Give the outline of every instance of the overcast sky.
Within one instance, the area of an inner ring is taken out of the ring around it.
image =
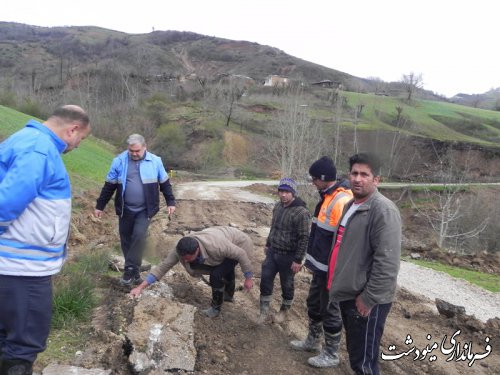
[[[278,48],[288,54],[360,77],[377,77],[385,81],[399,81],[403,75],[412,72],[423,75],[424,88],[449,97],[459,93],[482,93],[500,86],[500,50],[499,46],[500,16],[500,0],[459,1],[455,0],[294,0],[157,0],[128,1],[102,0],[91,0],[76,2],[49,0],[2,1],[0,20],[39,26],[68,26],[91,25],[135,34],[161,30],[190,31],[223,38],[249,41]]]

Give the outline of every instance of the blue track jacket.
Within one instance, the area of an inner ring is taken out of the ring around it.
[[[176,202],[172,190],[169,177],[163,165],[161,158],[147,151],[140,165],[140,175],[144,188],[146,203],[147,214],[150,219],[158,212],[160,207],[159,192],[161,192],[166,200],[167,206],[175,206]],[[125,208],[124,196],[126,187],[127,172],[129,159],[128,149],[116,156],[113,160],[100,195],[97,200],[96,209],[103,210],[115,192],[115,211],[118,216],[122,216]]]
[[[0,144],[0,274],[5,275],[30,276],[47,276],[59,272],[66,257],[66,243],[68,238],[71,214],[71,188],[68,174],[61,157],[62,152],[66,149],[67,145],[47,127],[36,121],[30,120],[23,129],[15,133]]]

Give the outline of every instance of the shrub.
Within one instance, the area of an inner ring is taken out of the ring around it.
[[[86,254],[72,261],[71,263],[67,263],[60,274],[54,277],[53,313],[52,322],[52,326],[57,329],[66,328],[76,321],[81,321],[87,319],[91,312],[98,302],[94,291],[97,285],[98,275],[106,270],[108,265],[107,260],[109,255],[104,252]]]

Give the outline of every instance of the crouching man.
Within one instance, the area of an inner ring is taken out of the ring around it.
[[[253,286],[253,273],[250,258],[253,248],[253,244],[249,236],[236,228],[224,226],[207,228],[201,231],[192,233],[180,239],[176,246],[160,264],[152,269],[144,281],[130,292],[130,296],[138,297],[146,287],[161,279],[179,261],[191,276],[198,277],[204,274],[208,274],[212,293],[212,300],[211,307],[201,312],[206,316],[212,318],[219,315],[223,301],[232,301],[235,289],[235,267],[239,263],[245,278],[244,289],[248,292]]]

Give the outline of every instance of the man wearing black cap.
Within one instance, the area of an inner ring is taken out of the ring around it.
[[[309,240],[305,265],[313,274],[307,300],[309,323],[309,332],[305,340],[295,340],[291,342],[292,349],[316,352],[321,348],[320,340],[323,332],[325,339],[325,344],[319,355],[308,359],[308,363],[315,367],[336,367],[339,362],[339,349],[342,326],[342,321],[338,304],[333,302],[329,302],[329,293],[327,287],[327,281],[328,261],[333,241],[339,222],[345,204],[351,200],[353,195],[346,180],[336,181],[336,168],[331,158],[324,156],[312,164],[309,169],[312,182],[317,188],[321,198],[315,209]]]
[[[296,196],[296,182],[290,178],[284,178],[279,181],[278,192],[280,200],[274,207],[270,232],[266,242],[265,249],[266,257],[262,265],[260,289],[260,317],[264,320],[268,315],[272,298],[275,275],[279,272],[282,292],[281,312],[285,312],[290,309],[294,296],[294,275],[300,271],[306,253],[309,234],[310,221],[311,217],[304,201]]]

